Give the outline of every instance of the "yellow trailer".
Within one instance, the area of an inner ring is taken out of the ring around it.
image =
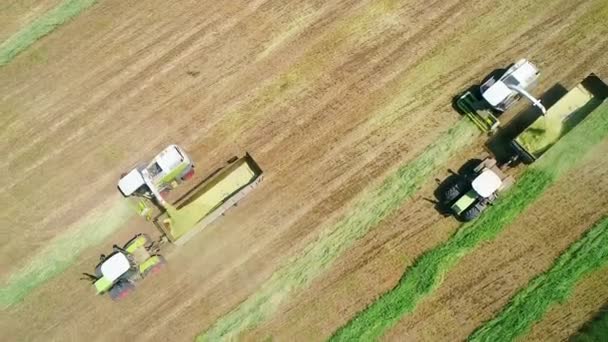
[[[552,106],[548,110],[545,115],[539,117],[530,125],[511,141],[512,146],[520,157],[525,163],[532,163],[542,155],[562,137],[578,124],[592,112],[605,102],[608,97],[608,85],[594,74],[591,74],[561,98]]]
[[[182,182],[190,178],[194,172],[194,165],[187,153],[177,145],[171,145],[157,155],[147,166],[138,166],[130,172],[123,175],[119,182],[118,187],[123,196],[135,199],[137,211],[149,221],[153,221],[170,242],[182,244],[199,231],[208,225],[230,208],[234,206],[254,188],[258,185],[262,178],[262,171],[252,157],[248,154],[240,158],[233,158],[226,166],[215,171],[211,176],[190,190],[180,199],[171,204],[165,197]],[[156,180],[162,178],[162,182]]]
[[[245,156],[236,160],[229,164],[191,192],[192,194],[178,203],[166,205],[166,211],[154,220],[155,224],[160,228],[171,242],[178,244],[182,244],[203,229],[229,209],[234,206],[253,189],[257,186],[262,179],[262,171],[250,155],[246,154]]]

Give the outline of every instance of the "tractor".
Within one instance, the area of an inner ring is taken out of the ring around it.
[[[127,297],[135,288],[136,282],[151,274],[157,273],[163,268],[166,263],[165,259],[160,255],[158,255],[159,246],[154,242],[145,234],[138,234],[122,248],[114,245],[112,254],[107,256],[101,255],[100,262],[95,269],[95,275],[85,274],[93,283],[98,295],[108,293],[112,300],[117,301]]]
[[[472,170],[468,170],[456,175],[455,181],[448,186],[440,195],[440,203],[442,207],[447,209],[449,213],[454,215],[460,220],[465,222],[470,221],[477,217],[490,205],[496,200],[498,193],[506,189],[513,184],[514,180],[513,178],[504,174],[494,158],[486,157]]]

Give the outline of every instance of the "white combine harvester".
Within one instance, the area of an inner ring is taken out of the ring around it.
[[[162,195],[176,187],[183,181],[190,179],[194,173],[194,165],[189,157],[183,149],[176,145],[170,145],[162,151],[147,165],[140,165],[121,177],[118,183],[118,188],[125,197],[133,196],[142,197],[152,200],[156,200],[163,208],[166,204]],[[143,216],[149,216],[151,209],[147,206],[140,206],[140,214]]]
[[[481,99],[469,90],[458,98],[456,105],[464,115],[468,116],[479,128],[486,132],[492,132],[496,130],[500,123],[494,113],[501,113],[505,111],[522,97],[526,98],[544,114],[546,110],[540,100],[536,98],[528,91],[536,85],[540,73],[537,67],[526,59],[521,59],[506,70],[499,78],[493,77],[482,84],[479,89]]]
[[[525,59],[521,59],[513,65],[497,80],[494,76],[481,85],[480,89],[483,99],[494,109],[500,112],[504,112],[519,99],[523,97],[529,100],[532,104],[540,109],[543,114],[547,112],[539,99],[537,99],[526,90],[535,86],[539,75],[539,71],[534,64]]]

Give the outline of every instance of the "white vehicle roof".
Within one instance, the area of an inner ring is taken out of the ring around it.
[[[507,70],[503,76],[483,92],[482,96],[491,106],[497,106],[510,96],[518,93],[508,86],[517,86],[525,90],[538,78],[538,74],[539,72],[535,65],[525,59],[519,59],[512,67]]]
[[[138,188],[145,184],[143,177],[138,169],[134,169],[119,180],[118,185],[120,190],[124,196],[129,196],[133,194]]]
[[[481,197],[488,198],[498,190],[502,184],[502,179],[491,170],[486,169],[479,175],[474,179],[472,183],[472,187]]]
[[[513,93],[513,90],[509,89],[505,83],[501,81],[497,81],[485,91],[482,95],[487,102],[492,106],[496,106],[504,101],[508,97]]]
[[[529,85],[535,81],[538,76],[538,70],[535,65],[528,61],[523,59],[516,63],[516,68],[512,71],[511,75],[518,83],[521,87],[525,89]]]
[[[168,173],[183,162],[185,158],[182,154],[178,149],[177,145],[170,145],[158,154],[155,158],[155,162],[160,166],[163,171]]]
[[[119,252],[106,259],[101,266],[101,272],[104,277],[111,281],[115,281],[117,279],[131,268],[129,261],[124,254]]]

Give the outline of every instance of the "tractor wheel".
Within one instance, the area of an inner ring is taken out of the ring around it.
[[[460,218],[462,221],[467,222],[471,221],[477,217],[486,209],[487,205],[483,203],[478,203],[470,207],[463,212],[461,213]]]
[[[455,200],[468,191],[468,185],[466,181],[460,179],[444,191],[442,195],[442,202],[446,204],[450,204]]]
[[[156,274],[160,272],[166,265],[167,262],[166,261],[164,257],[159,255],[158,258],[159,258],[159,262],[153,267],[150,270],[152,274]]]
[[[135,286],[129,282],[127,281],[121,281],[117,283],[110,289],[109,293],[110,297],[113,301],[118,301],[122,300],[127,297],[135,290]]]
[[[161,272],[167,264],[166,260],[163,256],[159,255],[157,256],[159,261],[153,266],[146,270],[143,275],[145,277],[151,274],[157,274]]]
[[[149,246],[152,242],[152,241],[148,234],[142,233],[136,236],[128,242],[125,244],[124,249],[129,249],[129,248],[134,242],[138,240],[142,237],[145,239],[143,246]]]

